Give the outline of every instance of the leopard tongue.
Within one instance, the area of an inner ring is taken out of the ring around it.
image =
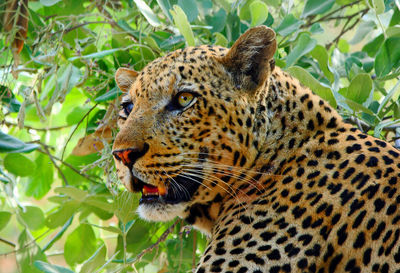
[[[157,187],[149,185],[144,185],[142,191],[144,195],[165,195],[166,193],[166,189],[162,187]]]

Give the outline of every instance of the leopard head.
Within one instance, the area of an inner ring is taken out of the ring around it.
[[[205,204],[227,196],[235,197],[241,182],[248,181],[240,176],[240,170],[251,167],[255,161],[265,133],[260,133],[265,125],[258,114],[268,85],[268,79],[274,67],[273,56],[276,50],[275,33],[265,25],[247,30],[230,49],[212,46],[191,47],[173,52],[151,62],[140,73],[124,68],[118,68],[115,77],[117,84],[124,93],[119,114],[119,131],[112,146],[118,176],[128,190],[142,193],[138,210],[141,217],[148,220],[167,221],[179,216],[184,218],[191,207],[197,204]]]

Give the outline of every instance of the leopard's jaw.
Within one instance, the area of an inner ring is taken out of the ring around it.
[[[139,204],[138,209],[137,207],[137,212],[142,219],[149,221],[153,221],[164,222],[172,220],[177,217],[183,217],[185,209],[187,205],[186,203],[171,204],[163,203],[156,203],[148,204]]]

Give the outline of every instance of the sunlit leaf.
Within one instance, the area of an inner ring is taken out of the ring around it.
[[[256,0],[251,3],[249,7],[251,16],[251,26],[256,26],[263,23],[267,18],[268,16],[268,6],[263,2],[259,0]]]
[[[329,67],[329,57],[327,51],[324,46],[318,45],[311,51],[311,56],[317,60],[320,67],[325,76],[329,79],[330,83],[334,81],[334,76]]]
[[[64,247],[64,256],[66,261],[70,266],[74,266],[75,264],[84,262],[87,259],[97,250],[96,243],[96,239],[95,235],[91,226],[87,224],[81,224],[71,233],[67,236]]]
[[[182,8],[177,5],[174,5],[172,10],[170,10],[171,15],[173,16],[174,20],[175,27],[179,29],[180,33],[184,36],[188,46],[194,46],[195,44],[194,36],[186,15],[182,9]]]
[[[12,153],[6,155],[3,163],[6,170],[18,176],[22,177],[31,175],[34,172],[35,168],[35,164],[27,157],[19,153]]]
[[[80,273],[91,273],[96,271],[96,269],[103,265],[105,263],[107,251],[106,247],[103,243],[90,258],[84,262],[80,271]]]
[[[53,182],[54,169],[53,164],[51,160],[48,156],[43,154],[39,154],[35,161],[36,167],[33,173],[29,178],[28,182],[26,186],[26,192],[27,196],[32,196],[37,199],[39,199],[49,192],[50,189]]]
[[[152,26],[156,27],[160,25],[160,22],[157,17],[148,5],[142,0],[133,0],[136,4],[138,8],[143,15]]]
[[[6,211],[0,211],[0,231],[6,226],[9,221],[11,217],[11,213]]]
[[[372,80],[369,74],[363,73],[356,75],[349,85],[348,90],[346,96],[349,99],[361,104],[365,101],[366,101],[370,94],[372,90],[372,84],[373,86]]]
[[[43,212],[39,207],[31,206],[25,206],[22,210],[20,214],[20,215],[30,229],[35,230],[37,230],[43,227],[44,225],[45,218]]]

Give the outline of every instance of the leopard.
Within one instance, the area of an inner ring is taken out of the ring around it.
[[[218,46],[205,45],[178,49],[152,61],[139,72],[126,67],[119,67],[115,74],[116,83],[123,93],[118,121],[119,130],[113,144],[112,152],[116,166],[116,175],[128,191],[142,193],[136,213],[145,221],[170,221],[178,216],[208,236],[208,244],[195,270],[196,273],[215,272],[237,273],[286,272],[400,272],[400,194],[398,190],[400,179],[400,152],[389,143],[369,135],[344,120],[334,107],[275,64],[274,57],[277,50],[276,33],[266,26],[257,26],[244,32],[229,49]]]

